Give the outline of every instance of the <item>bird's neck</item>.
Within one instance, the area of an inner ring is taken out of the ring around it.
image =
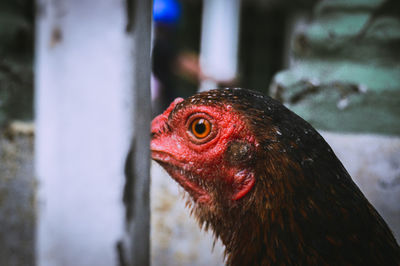
[[[287,249],[292,250],[298,243],[299,232],[296,230],[296,226],[291,226],[291,228],[285,228],[285,226],[290,227],[290,220],[292,215],[286,210],[279,211],[273,210],[268,205],[268,198],[263,198],[262,191],[256,190],[254,194],[246,199],[242,203],[230,208],[223,207],[219,207],[218,215],[215,215],[215,210],[209,214],[209,208],[203,209],[198,209],[194,212],[203,227],[212,229],[216,237],[220,239],[225,246],[226,265],[272,265],[284,262],[282,254],[282,249],[283,245],[293,245],[293,247],[288,246]]]
[[[220,237],[226,248],[225,252],[227,265],[262,265],[263,256],[267,257],[265,253],[266,252],[265,247],[269,245],[266,233],[266,224],[261,221],[260,217],[254,213],[248,213],[239,219],[232,220],[232,222],[229,226],[229,229],[221,230]]]
[[[292,215],[289,210],[276,211],[269,208],[269,206],[260,206],[259,204],[266,201],[260,197],[257,201],[252,203],[253,207],[243,211],[236,212],[228,219],[224,219],[225,223],[224,228],[219,227],[223,223],[219,221],[212,226],[215,232],[224,244],[226,248],[225,252],[227,265],[271,265],[289,262],[282,253],[282,249],[288,249],[284,253],[292,251],[298,248],[299,238],[301,234],[295,224],[292,224]]]

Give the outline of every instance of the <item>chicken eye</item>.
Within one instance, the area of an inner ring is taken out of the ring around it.
[[[203,118],[197,118],[199,119],[195,119],[191,124],[190,129],[192,133],[196,138],[201,139],[202,139],[206,137],[210,134],[211,130],[211,123],[207,120]]]

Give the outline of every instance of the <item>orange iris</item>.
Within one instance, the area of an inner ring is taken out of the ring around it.
[[[192,133],[196,138],[201,139],[202,139],[206,137],[210,134],[211,130],[211,123],[207,120],[203,118],[196,118],[191,124],[190,128]]]

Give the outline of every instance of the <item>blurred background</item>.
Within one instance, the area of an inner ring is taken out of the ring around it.
[[[0,8],[0,265],[66,265],[124,265],[117,242],[131,232],[126,229],[125,213],[131,199],[122,194],[127,182],[124,167],[133,132],[141,128],[140,119],[147,121],[164,110],[175,97],[186,97],[199,91],[222,87],[242,87],[260,91],[277,99],[308,121],[321,132],[361,189],[391,227],[398,241],[400,237],[400,112],[400,3],[396,0],[300,0],[293,1],[265,0],[155,0],[147,12],[132,14],[134,0],[118,1],[63,1],[1,0]],[[214,237],[201,231],[185,207],[182,192],[163,170],[151,164],[151,264],[156,265],[223,265],[223,248],[218,241],[212,251]],[[134,74],[151,62],[151,86],[136,86],[142,77]],[[151,36],[151,58],[139,59],[148,52],[138,49],[141,36]],[[152,20],[151,31],[142,25],[142,18]],[[138,91],[147,91],[148,102],[141,100]]]

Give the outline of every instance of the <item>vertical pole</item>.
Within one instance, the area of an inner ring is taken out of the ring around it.
[[[239,28],[240,14],[240,0],[204,0],[203,7],[201,41],[200,62],[201,68],[203,72],[209,79],[203,81],[200,86],[200,91],[217,88],[217,81],[231,81],[236,77],[238,61]]]
[[[134,266],[145,266],[150,264],[150,181],[150,148],[149,150],[150,136],[151,102],[150,101],[150,79],[151,63],[150,59],[151,47],[151,33],[152,1],[128,0],[128,10],[129,18],[127,30],[132,37],[133,73],[134,108],[133,112],[134,128],[131,150],[131,156],[128,156],[125,193],[124,197],[127,210],[127,215],[126,220],[127,224],[128,238],[123,241],[126,264]]]
[[[118,252],[121,237],[132,239],[132,250],[126,248],[125,253],[132,253],[132,258],[141,265],[147,265],[149,253],[148,248],[149,239],[148,178],[149,155],[148,146],[150,111],[149,97],[150,67],[150,27],[151,1],[129,0],[127,7],[123,1],[103,0],[38,0],[37,30],[35,62],[35,104],[37,137],[35,141],[36,174],[38,181],[38,215],[36,248],[37,265],[53,266],[64,265],[100,266],[121,265],[121,258]],[[126,231],[122,193],[125,182],[124,167],[133,133],[136,142],[132,167],[135,179],[133,200],[134,216]]]

